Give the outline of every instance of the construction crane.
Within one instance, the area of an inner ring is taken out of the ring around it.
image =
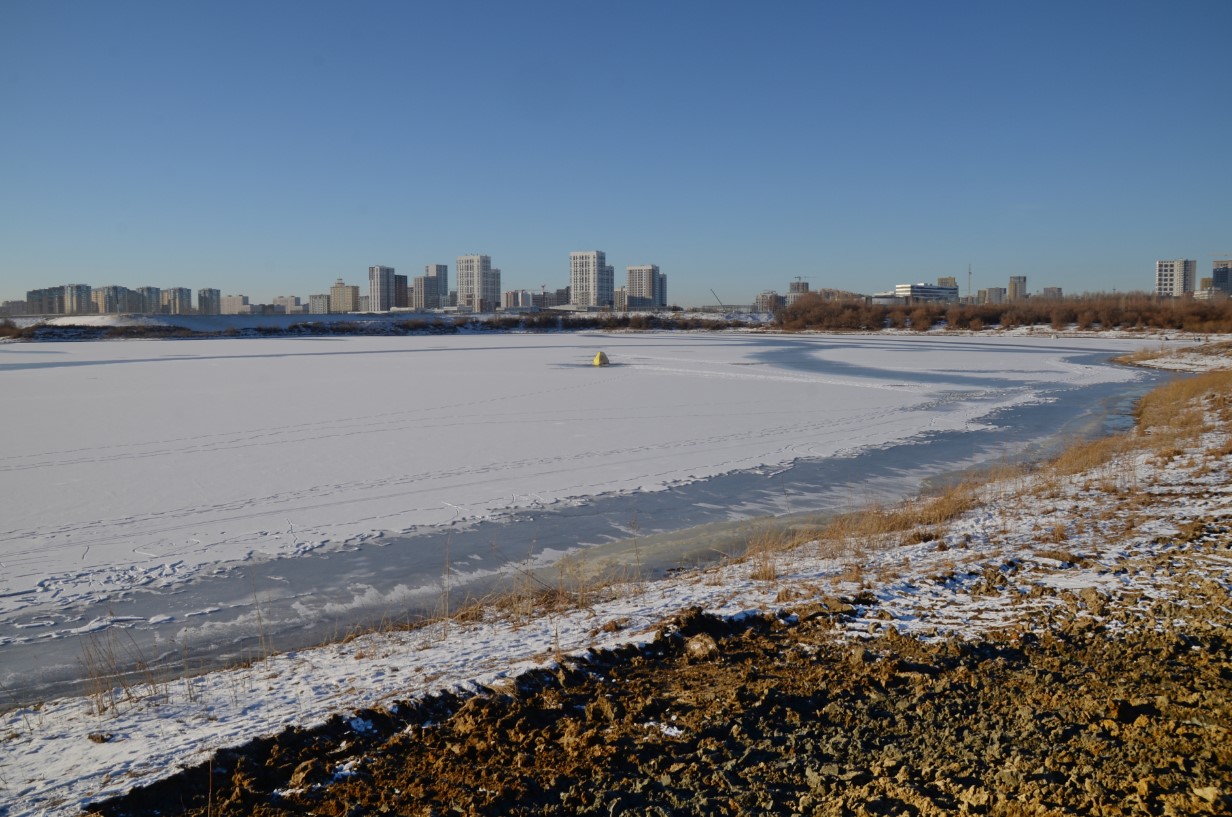
[[[726,308],[717,294],[713,289],[709,289],[714,297],[715,297],[716,301],[720,307],[720,308],[725,310]]]

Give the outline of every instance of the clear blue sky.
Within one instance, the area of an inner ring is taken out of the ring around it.
[[[275,295],[325,292],[337,276],[366,286],[366,267],[383,263],[411,276],[467,253],[491,254],[505,289],[566,285],[569,250],[604,249],[621,285],[628,264],[659,263],[676,303],[743,302],[802,275],[814,286],[870,292],[974,269],[977,289],[1025,273],[1032,291],[1055,284],[1070,292],[1151,288],[1156,258],[1196,257],[1200,275],[1209,274],[1212,256],[1232,250],[1232,0],[1189,1],[754,2],[228,2],[6,0],[0,3],[0,300],[24,298],[26,289],[68,283],[213,287],[263,302]]]

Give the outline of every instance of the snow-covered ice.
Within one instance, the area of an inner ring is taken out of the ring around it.
[[[799,457],[826,457],[896,442],[925,432],[968,429],[999,409],[1035,400],[1047,389],[1134,378],[1126,369],[1072,362],[1076,356],[1133,349],[1133,341],[858,337],[775,337],[660,333],[644,335],[568,334],[9,344],[0,346],[0,399],[6,423],[0,457],[0,561],[0,616],[100,598],[119,589],[172,587],[216,565],[344,547],[392,532],[482,519],[511,509],[543,506],[613,492],[656,489],[740,469],[784,465]],[[598,349],[607,351],[616,365],[601,369],[587,365]]]
[[[134,586],[164,592],[229,562],[284,558],[368,542],[387,532],[474,520],[516,508],[542,506],[618,491],[646,491],[739,469],[782,466],[800,457],[834,456],[938,431],[971,429],[1004,408],[1042,399],[1051,390],[1134,380],[1135,372],[1095,362],[1095,356],[1127,352],[1143,344],[1134,340],[654,333],[635,335],[469,335],[441,337],[68,343],[0,346],[0,401],[7,421],[1,456],[0,615],[21,615],[36,633],[41,612]],[[662,618],[692,604],[729,615],[773,604],[773,592],[737,564],[722,575],[653,583],[618,603],[511,628],[498,622],[362,638],[328,648],[284,653],[249,668],[158,684],[98,715],[98,699],[68,698],[0,716],[0,783],[16,814],[71,813],[84,803],[168,773],[251,736],[439,688],[494,683],[547,660],[557,650],[574,651],[645,639]],[[805,576],[838,576],[840,560],[794,562],[792,571]],[[601,348],[616,365],[600,369],[587,364]],[[102,628],[112,623],[101,616],[76,625]],[[113,735],[105,743],[88,740],[90,732]]]

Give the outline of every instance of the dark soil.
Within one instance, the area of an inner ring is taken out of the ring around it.
[[[1197,579],[1188,599],[1117,614],[1118,600],[1089,592],[1071,598],[1077,615],[1024,625],[979,643],[948,640],[926,643],[891,632],[856,645],[837,635],[834,617],[851,615],[852,606],[835,601],[794,609],[794,615],[721,621],[695,611],[665,627],[652,646],[567,661],[558,670],[529,673],[513,688],[467,699],[449,696],[338,718],[314,730],[292,730],[216,756],[211,763],[94,808],[99,815],[484,815],[647,814],[651,815],[1074,814],[1232,814],[1232,665],[1228,587]]]

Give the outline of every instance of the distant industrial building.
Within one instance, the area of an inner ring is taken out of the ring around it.
[[[945,286],[922,283],[904,284],[895,285],[894,296],[905,300],[906,303],[956,303],[958,299],[958,288],[956,283],[952,286]]]
[[[1155,294],[1166,297],[1181,297],[1188,293],[1194,292],[1196,280],[1196,260],[1188,259],[1175,259],[1171,260],[1157,260],[1156,265]]]

